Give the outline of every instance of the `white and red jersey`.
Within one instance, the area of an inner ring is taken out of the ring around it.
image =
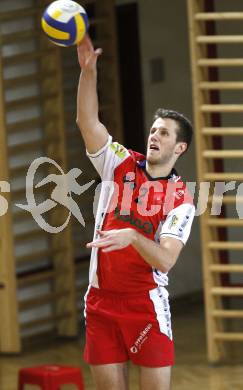
[[[136,229],[139,233],[152,240],[159,242],[160,236],[172,237],[181,241],[185,244],[189,236],[191,227],[195,212],[191,197],[188,192],[185,185],[178,176],[174,169],[168,177],[154,179],[149,176],[145,169],[146,160],[144,156],[136,152],[130,151],[123,146],[115,142],[109,137],[107,144],[95,154],[86,153],[100,175],[102,180],[95,224],[94,238],[98,237],[97,229],[107,230],[129,228]],[[143,257],[130,245],[124,249],[105,253],[96,248],[92,248],[89,279],[91,286],[111,291],[131,293],[149,291],[159,286],[163,287],[169,284],[167,275],[149,265]]]

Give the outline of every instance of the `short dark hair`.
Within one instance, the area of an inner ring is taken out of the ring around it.
[[[154,120],[155,120],[159,118],[165,119],[164,118],[174,119],[172,120],[176,121],[179,126],[177,133],[177,137],[176,141],[179,142],[185,142],[187,145],[187,149],[188,149],[191,143],[193,134],[193,130],[191,122],[182,114],[176,111],[167,109],[160,108],[158,109],[157,109],[154,115]]]

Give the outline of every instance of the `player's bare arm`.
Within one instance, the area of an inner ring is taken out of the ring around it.
[[[81,68],[81,72],[78,89],[77,100],[77,117],[76,121],[79,127],[85,143],[85,145],[89,153],[95,153],[99,150],[106,144],[108,137],[108,133],[104,125],[99,120],[98,111],[99,113],[97,90],[97,59],[103,53],[101,48],[94,50],[92,43],[87,34],[77,48],[79,64]]]
[[[163,273],[167,273],[174,265],[184,245],[180,240],[169,237],[161,237],[159,245],[131,228],[122,229],[105,231],[99,231],[100,237],[92,242],[87,244],[87,247],[92,247],[103,248],[102,251],[107,252],[123,249],[129,245],[132,245],[145,260],[148,263],[153,267],[159,270]]]

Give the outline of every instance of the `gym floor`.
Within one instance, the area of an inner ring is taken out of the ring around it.
[[[229,352],[226,364],[215,366],[211,366],[207,363],[206,354],[206,344],[204,322],[204,313],[202,303],[188,301],[182,305],[176,303],[171,305],[172,309],[174,335],[176,350],[176,364],[173,369],[172,378],[172,390],[243,390],[243,344],[234,344]],[[49,340],[47,346],[33,346],[24,352],[21,356],[11,357],[0,357],[0,390],[17,390],[17,383],[18,371],[21,367],[25,367],[42,364],[64,364],[82,367],[85,383],[85,390],[94,390],[94,387],[88,366],[82,362],[82,352],[84,341],[82,337],[79,341],[57,341],[49,343]],[[130,365],[130,390],[138,390],[137,379],[137,367]],[[76,386],[66,385],[62,389],[69,390],[74,390]],[[28,385],[25,389],[32,390],[37,390],[37,387]]]

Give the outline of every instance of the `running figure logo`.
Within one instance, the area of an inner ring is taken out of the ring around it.
[[[77,203],[72,198],[72,194],[80,195],[86,191],[96,180],[92,180],[81,187],[76,180],[82,172],[79,168],[74,168],[65,174],[61,167],[52,159],[45,157],[40,157],[33,161],[28,170],[26,178],[26,195],[27,205],[20,204],[16,204],[16,206],[29,212],[30,212],[37,223],[41,228],[50,233],[58,233],[65,229],[72,215],[85,227],[85,222]],[[70,211],[66,220],[60,227],[55,227],[48,224],[42,216],[42,214],[47,212],[54,208],[58,204],[65,206]],[[34,186],[34,179],[36,172],[40,165],[45,163],[48,163],[53,165],[59,170],[60,174],[50,174]],[[50,196],[52,198],[46,200],[41,203],[37,204],[34,195],[34,188],[39,188],[49,183],[55,183],[56,185]]]

